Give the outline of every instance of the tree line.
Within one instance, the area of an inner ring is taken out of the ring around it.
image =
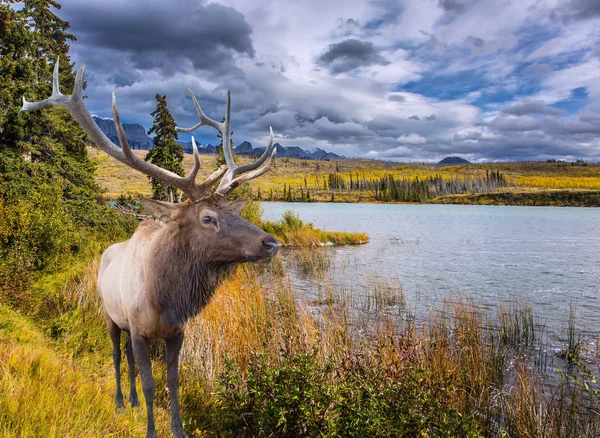
[[[349,172],[345,174],[334,172],[319,176],[315,176],[311,181],[305,176],[302,185],[295,185],[284,183],[281,191],[271,189],[267,194],[263,193],[259,187],[254,196],[259,200],[275,200],[289,202],[311,202],[315,200],[314,193],[329,191],[330,201],[334,202],[336,193],[361,193],[374,200],[385,202],[426,202],[431,199],[442,196],[456,194],[470,194],[494,192],[501,188],[509,185],[505,176],[498,170],[486,170],[485,175],[445,177],[439,174],[425,177],[410,177],[398,178],[390,174],[380,177],[368,177],[357,172]]]

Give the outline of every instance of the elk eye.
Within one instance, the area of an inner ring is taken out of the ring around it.
[[[212,218],[209,216],[205,216],[202,218],[202,222],[205,224],[210,224],[212,222]]]

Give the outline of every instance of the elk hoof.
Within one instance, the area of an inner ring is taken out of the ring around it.
[[[124,407],[123,397],[122,396],[120,397],[116,396],[118,397],[115,397],[115,401],[116,409],[118,410]]]
[[[172,427],[171,430],[172,434],[174,438],[188,438],[188,436],[183,429],[184,428],[178,427]]]
[[[130,399],[131,407],[134,408],[139,407],[140,405],[139,401],[137,397]]]
[[[157,434],[156,430],[152,430],[154,431],[147,431],[146,438],[158,438],[158,434]]]

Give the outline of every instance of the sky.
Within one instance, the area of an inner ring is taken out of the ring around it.
[[[220,120],[224,117],[226,92],[231,89],[234,142],[250,141],[254,147],[266,146],[271,125],[281,145],[324,149],[341,155],[408,162],[435,162],[447,156],[459,156],[472,161],[537,160],[554,159],[600,161],[600,0],[327,0],[281,1],[255,0],[225,0],[213,3],[196,0],[59,0],[63,8],[56,13],[69,22],[77,40],[71,44],[72,61],[85,64],[89,112],[102,117],[111,117],[111,93],[115,89],[122,121],[151,127],[156,93],[166,95],[171,113],[179,126],[190,127],[199,121],[187,89],[193,90],[207,116]],[[198,142],[217,144],[216,130],[203,126],[193,134]]]

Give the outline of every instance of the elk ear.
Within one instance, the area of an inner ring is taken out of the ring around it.
[[[243,198],[240,198],[233,201],[229,204],[229,208],[235,213],[240,214],[248,204],[248,200]]]
[[[159,220],[163,222],[168,222],[174,220],[178,212],[176,204],[169,202],[160,201],[144,198],[140,198],[139,201],[146,211],[150,213],[154,218]]]

